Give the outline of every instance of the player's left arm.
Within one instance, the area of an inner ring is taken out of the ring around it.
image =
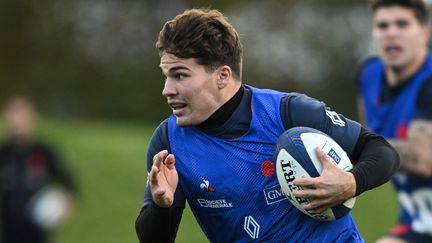
[[[326,108],[324,103],[315,100],[310,98],[298,97],[291,101],[290,109],[291,111],[290,116],[293,117],[290,121],[289,127],[298,126],[307,126],[315,128],[322,131],[330,136],[346,151],[355,167],[348,172],[338,168],[328,156],[317,151],[317,154],[323,164],[323,170],[321,176],[313,178],[301,178],[296,180],[295,183],[303,188],[303,190],[294,192],[295,197],[301,197],[310,199],[310,203],[305,208],[317,211],[318,213],[322,212],[331,207],[342,203],[351,197],[356,196],[365,191],[381,185],[389,180],[399,166],[399,159],[395,150],[381,137],[369,131],[356,122]]]

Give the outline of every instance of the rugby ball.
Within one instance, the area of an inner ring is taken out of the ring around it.
[[[322,132],[312,128],[306,127],[294,127],[284,132],[279,138],[277,143],[275,156],[277,177],[282,190],[292,204],[298,209],[310,217],[320,220],[331,221],[342,217],[349,213],[355,202],[355,198],[351,198],[342,204],[330,208],[324,212],[319,214],[309,210],[305,210],[303,207],[309,200],[302,198],[296,198],[292,193],[293,190],[298,189],[303,190],[292,183],[296,178],[307,177],[319,177],[322,171],[322,165],[316,154],[316,147],[319,147],[334,160],[338,167],[346,171],[350,170],[353,166],[345,151],[331,138]]]
[[[67,194],[61,189],[52,187],[48,187],[40,190],[29,202],[28,208],[30,212],[30,217],[33,221],[37,225],[46,230],[52,229],[61,223],[62,219],[66,216],[69,204],[69,200]]]

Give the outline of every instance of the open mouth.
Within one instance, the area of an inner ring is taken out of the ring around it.
[[[187,106],[184,104],[170,104],[170,107],[174,110],[178,110],[183,108]]]
[[[187,104],[183,102],[178,101],[174,102],[172,101],[167,104],[171,107],[173,114],[177,116],[181,116],[185,114],[187,106]]]
[[[400,46],[396,45],[388,45],[390,46],[386,46],[384,50],[386,54],[387,55],[391,57],[395,57],[395,56],[400,54],[402,52],[402,48]]]

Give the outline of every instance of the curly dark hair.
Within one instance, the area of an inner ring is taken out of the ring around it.
[[[242,59],[242,45],[240,41],[239,34],[222,13],[216,10],[204,9],[189,9],[178,15],[172,20],[166,22],[159,34],[156,47],[159,51],[159,55],[166,53],[172,54],[181,58],[195,58],[198,64],[205,66],[206,70],[213,71],[218,67],[222,65],[228,65],[232,69],[234,77],[238,80],[241,80]]]

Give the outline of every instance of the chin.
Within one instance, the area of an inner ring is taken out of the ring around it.
[[[181,127],[194,126],[200,124],[199,122],[195,122],[192,120],[182,117],[176,117],[176,124]]]
[[[404,67],[405,65],[403,61],[404,60],[397,59],[399,60],[390,59],[389,59],[385,60],[386,67],[387,66],[392,69],[399,69]]]
[[[399,62],[392,62],[394,63],[389,63],[388,66],[392,69],[396,71],[400,71],[405,69],[404,68],[408,65],[404,64],[403,64]]]

